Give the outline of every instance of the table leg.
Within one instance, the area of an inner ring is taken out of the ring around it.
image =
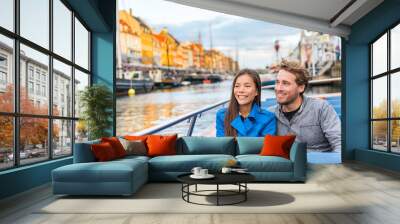
[[[248,193],[247,185],[247,181],[245,184],[245,201],[247,201],[247,191]]]
[[[219,184],[217,184],[217,206],[219,206]]]

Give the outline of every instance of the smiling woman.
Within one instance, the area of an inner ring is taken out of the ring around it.
[[[243,69],[237,73],[233,81],[231,96],[228,108],[223,108],[218,111],[216,117],[216,122],[217,136],[243,136],[262,137],[268,134],[275,134],[276,130],[276,122],[274,114],[261,108],[261,83],[259,75],[256,71],[248,69]]]

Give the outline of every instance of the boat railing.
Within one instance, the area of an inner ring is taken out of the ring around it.
[[[196,122],[197,118],[201,116],[204,113],[211,110],[224,105],[230,101],[228,100],[224,100],[219,102],[205,107],[194,111],[190,113],[183,115],[168,122],[160,125],[155,126],[151,128],[135,133],[135,135],[145,135],[157,133],[173,126],[184,121],[186,121],[190,122],[188,130],[186,136],[192,136],[193,130],[196,124]]]

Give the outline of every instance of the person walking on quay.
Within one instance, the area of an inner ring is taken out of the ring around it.
[[[277,77],[275,87],[275,94],[278,105],[269,109],[275,112],[277,120],[277,135],[287,135],[292,134],[296,135],[296,141],[307,143],[307,148],[316,151],[335,151],[339,152],[341,149],[341,129],[340,120],[333,108],[327,101],[320,99],[306,97],[304,94],[308,84],[308,71],[302,67],[296,62],[282,61]]]
[[[216,137],[227,136],[243,136],[262,137],[268,134],[276,135],[276,119],[274,114],[266,110],[261,108],[261,81],[257,72],[249,69],[243,69],[237,73],[233,80],[231,95],[231,97],[228,108],[223,108],[218,111],[216,115]]]

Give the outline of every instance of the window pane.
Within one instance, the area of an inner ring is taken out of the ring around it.
[[[48,115],[48,106],[49,102],[48,91],[48,56],[21,44],[20,83],[20,107],[21,113],[29,114],[33,114]]]
[[[400,25],[397,25],[396,27],[391,30],[391,69],[394,69],[400,67]]]
[[[80,96],[81,92],[85,89],[85,87],[89,86],[89,75],[80,71],[81,70],[75,69],[75,117],[79,117],[81,113],[81,109],[79,105],[80,101]]]
[[[375,121],[373,122],[372,123],[372,129],[373,149],[385,151],[387,151],[387,121]]]
[[[14,31],[13,26],[14,8],[13,10],[13,0],[1,0],[0,15],[0,26],[7,29],[11,31]]]
[[[83,142],[88,140],[88,132],[86,122],[82,120],[78,120],[80,121],[75,121],[75,143],[79,142]]]
[[[387,118],[387,76],[376,79],[373,80],[373,95],[372,93],[373,99],[372,98],[373,103],[373,114],[372,118]]]
[[[70,60],[71,60],[71,49],[72,27],[71,20],[72,16],[72,12],[59,0],[53,0],[53,18],[54,16],[53,25],[53,51],[58,54]]]
[[[5,168],[12,167],[14,162],[13,145],[13,118],[9,116],[0,116],[0,166],[0,170]]]
[[[395,120],[391,121],[391,151],[393,152],[400,153],[400,120]]]
[[[75,63],[86,69],[89,69],[89,33],[86,29],[80,22],[76,17],[75,19]]]
[[[396,73],[391,75],[391,116],[394,117],[399,117],[400,119],[400,92],[398,89],[398,88],[400,85],[400,72]]]
[[[53,123],[53,157],[58,157],[72,154],[72,121],[70,120],[54,120]]]
[[[48,119],[39,118],[21,117],[20,120],[20,163],[25,164],[37,162],[43,160],[49,159],[48,152]]]
[[[71,67],[59,61],[54,59],[53,62],[53,92],[52,90],[53,98],[53,115],[67,117],[72,117],[72,78],[71,71],[72,73]]]
[[[48,48],[49,42],[49,0],[34,0],[36,1],[28,0],[20,0],[20,31],[22,36],[28,39],[33,42],[34,42],[43,47]]]
[[[373,63],[372,61],[373,69],[373,76],[387,71],[387,33],[380,38],[373,44],[373,53],[372,57]]]
[[[14,112],[14,83],[13,62],[13,43],[12,39],[10,39],[0,34],[0,93],[0,112]]]

